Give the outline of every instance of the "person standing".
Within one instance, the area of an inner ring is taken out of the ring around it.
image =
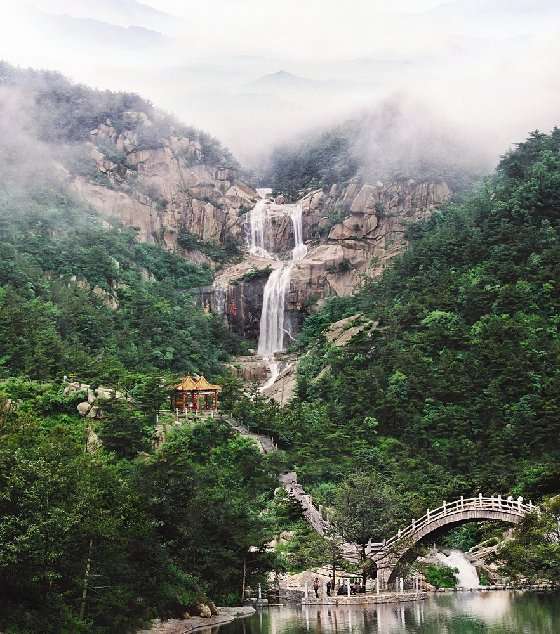
[[[331,595],[331,591],[332,583],[330,575],[329,576],[329,580],[327,581],[326,588],[327,596],[330,597]]]
[[[319,580],[317,576],[314,581],[313,587],[315,592],[316,598],[319,598]]]

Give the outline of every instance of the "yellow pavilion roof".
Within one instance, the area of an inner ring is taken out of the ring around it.
[[[209,383],[205,377],[201,375],[193,377],[189,375],[184,377],[179,384],[175,386],[175,390],[184,391],[199,391],[212,390],[221,391],[222,387],[221,386]]]

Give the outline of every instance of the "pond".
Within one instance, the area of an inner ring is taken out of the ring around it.
[[[272,606],[258,611],[254,616],[240,620],[219,628],[219,634],[306,634],[313,632],[396,634],[560,634],[560,594],[500,591],[486,592],[464,592],[430,595],[426,600],[408,603],[359,606],[342,606],[333,608],[328,606]]]

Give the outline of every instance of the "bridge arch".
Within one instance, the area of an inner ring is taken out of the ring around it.
[[[397,534],[382,543],[369,543],[365,553],[375,562],[381,589],[394,581],[396,568],[403,559],[421,540],[445,527],[450,527],[473,521],[499,521],[514,525],[520,523],[527,514],[538,509],[530,503],[524,503],[523,498],[514,499],[510,496],[506,497],[499,496],[484,497],[480,495],[475,498],[461,498],[451,503],[444,502],[441,507],[432,510],[428,509],[425,515],[418,519],[411,522],[406,528],[399,530]]]

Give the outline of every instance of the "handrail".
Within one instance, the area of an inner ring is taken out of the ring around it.
[[[398,543],[412,536],[426,527],[438,521],[443,518],[467,511],[480,510],[503,512],[520,517],[534,511],[539,512],[539,508],[530,501],[526,504],[521,496],[515,499],[510,495],[485,496],[479,493],[478,497],[460,498],[450,503],[444,501],[441,506],[434,509],[428,509],[424,515],[417,519],[413,519],[410,524],[382,542],[373,542],[369,540],[366,550],[367,555],[384,553]],[[323,514],[322,507],[316,508],[310,495],[306,494],[301,484],[297,483],[297,477],[294,472],[283,475],[280,479],[283,485],[288,491],[303,507],[304,515],[316,531],[323,535],[332,529],[329,521]],[[350,547],[354,550],[360,547],[356,544],[345,543],[344,548]]]
[[[492,510],[505,512],[522,517],[531,512],[539,509],[530,502],[525,504],[522,497],[515,499],[511,496],[504,497],[500,495],[485,497],[480,493],[478,497],[468,498],[463,497],[450,503],[445,502],[435,509],[430,509],[420,518],[412,520],[410,524],[396,534],[383,542],[368,542],[368,552],[385,550],[390,546],[412,535],[423,528],[444,517],[471,510]]]

